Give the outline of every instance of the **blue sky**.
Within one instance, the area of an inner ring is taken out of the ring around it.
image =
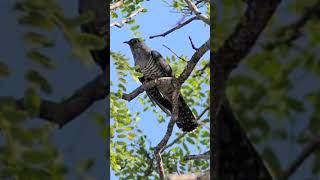
[[[164,57],[173,55],[174,54],[162,45],[168,46],[172,50],[179,55],[183,55],[190,58],[194,52],[189,41],[188,37],[190,35],[196,47],[201,45],[208,40],[210,33],[209,26],[205,26],[203,22],[199,21],[195,21],[184,27],[164,37],[160,37],[152,39],[147,38],[150,36],[162,33],[174,27],[177,23],[182,18],[181,14],[172,12],[171,8],[167,6],[164,2],[160,1],[158,3],[147,1],[141,5],[149,10],[147,13],[141,13],[136,16],[136,24],[140,26],[139,31],[141,36],[145,39],[148,46],[160,52]],[[169,118],[166,118],[166,122],[159,124],[155,115],[152,111],[152,109],[145,112],[142,111],[143,108],[137,98],[128,103],[129,110],[132,112],[140,111],[140,117],[141,119],[138,123],[139,126],[152,142],[152,146],[155,146],[162,138],[165,133]],[[110,39],[111,51],[120,52],[126,56],[129,60],[130,66],[134,63],[130,49],[128,45],[122,42],[127,41],[134,37],[133,33],[130,29],[131,26],[126,25],[120,29],[116,27],[112,27],[110,33]],[[126,88],[129,93],[141,84],[134,81],[130,78],[128,78],[129,82],[128,86]],[[111,62],[111,80],[114,82],[116,78],[115,68]],[[111,171],[111,179],[118,179]],[[209,59],[209,53],[208,53],[202,58]],[[174,133],[180,131],[175,125]],[[111,91],[115,91],[115,88],[111,88]],[[158,108],[157,106],[157,111],[162,111]],[[112,18],[111,23],[115,21]],[[143,94],[140,95],[142,98]],[[119,20],[121,20],[120,16]]]

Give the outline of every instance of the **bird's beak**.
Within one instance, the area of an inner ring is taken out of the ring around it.
[[[127,41],[122,42],[128,44],[130,43]]]

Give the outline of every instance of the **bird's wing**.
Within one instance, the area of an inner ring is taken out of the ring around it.
[[[161,66],[163,71],[166,72],[167,76],[171,77],[174,76],[172,70],[170,66],[166,61],[161,55],[158,51],[154,50],[152,50],[151,53],[153,59]]]
[[[157,105],[168,115],[172,114],[171,113],[172,108],[172,104],[166,99],[164,98],[156,87],[146,90],[146,93],[148,97],[149,97],[151,101],[155,106]],[[145,82],[145,78],[143,77],[139,78],[139,79],[142,84]]]

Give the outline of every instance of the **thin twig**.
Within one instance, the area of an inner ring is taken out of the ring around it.
[[[158,37],[164,37],[169,34],[173,32],[178,29],[179,29],[188,24],[194,20],[199,20],[199,17],[195,16],[191,18],[180,24],[180,22],[178,25],[171,29],[161,34],[156,35],[148,37],[150,38],[148,39],[152,39]]]
[[[189,37],[189,38],[192,48],[197,51],[199,49],[195,47],[193,42],[190,36]]]
[[[162,148],[161,153],[167,149],[168,148],[175,144],[177,142],[187,134],[188,133],[184,132],[181,134],[174,140],[169,144],[168,144]]]
[[[193,78],[197,76],[202,76],[204,73],[206,69],[210,67],[210,63],[209,62],[205,65],[192,76]]]
[[[125,24],[132,20],[132,18],[141,12],[145,11],[144,10],[144,8],[142,7],[140,8],[136,11],[134,12],[128,17],[124,19],[120,22],[115,22],[110,24],[110,28],[116,26],[114,27],[122,28],[124,25]]]
[[[299,168],[302,163],[315,151],[320,149],[320,141],[319,137],[305,147],[303,150],[297,157],[283,174],[281,178],[278,179],[283,180],[285,180],[289,178],[295,171],[296,173],[297,168]]]
[[[164,48],[165,47],[170,51],[177,57],[185,62],[186,62],[186,60],[179,56],[173,51],[168,47],[167,46],[163,44]]]
[[[198,120],[211,108],[207,107],[200,113],[201,114],[197,117],[197,121]]]
[[[201,13],[197,6],[194,4],[193,3],[191,0],[185,0],[186,4],[187,2],[188,7],[190,10],[191,11],[204,22],[209,25],[210,25],[210,21],[209,17]]]
[[[319,0],[312,5],[305,8],[304,9],[300,18],[293,23],[280,28],[279,29],[276,33],[276,40],[270,41],[262,45],[264,47],[268,49],[268,50],[272,50],[276,48],[280,45],[292,45],[292,43],[303,35],[302,28],[311,20],[315,17],[320,18],[320,2]]]
[[[202,154],[194,155],[189,155],[184,157],[184,160],[203,160],[203,159],[205,160],[210,159],[210,151],[208,151]]]

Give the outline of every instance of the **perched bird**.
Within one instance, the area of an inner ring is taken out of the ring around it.
[[[153,80],[157,78],[164,77],[173,77],[174,75],[170,66],[161,55],[159,52],[150,49],[144,42],[144,41],[138,38],[135,38],[125,42],[129,45],[135,62],[135,66],[139,66],[139,70],[143,75],[143,77],[139,79],[142,84],[148,81]],[[172,110],[172,98],[174,87],[166,85],[158,85],[153,88],[146,91],[147,94],[153,103],[158,105],[162,110],[168,114],[171,114]],[[180,95],[178,100],[179,102],[179,112],[177,122],[176,120],[177,125],[182,131],[187,132],[193,131],[198,125],[195,117],[181,95]]]

